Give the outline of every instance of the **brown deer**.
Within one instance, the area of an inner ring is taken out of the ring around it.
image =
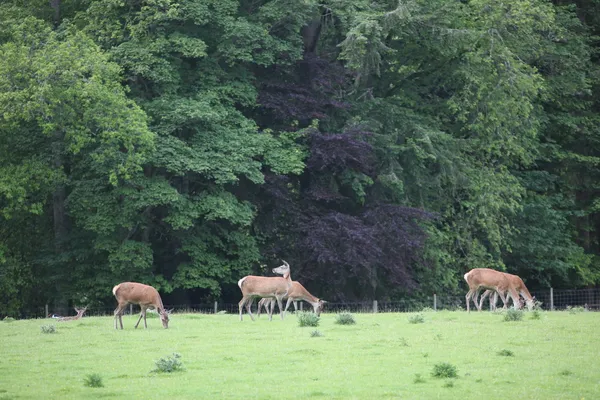
[[[503,273],[508,279],[511,285],[515,290],[519,294],[524,298],[529,311],[531,311],[535,305],[535,298],[532,296],[521,278],[517,275],[507,273]],[[480,300],[479,309],[481,309],[484,299],[489,296],[492,295],[490,299],[492,309],[495,310],[497,301],[498,293],[491,290],[486,290],[483,294]],[[514,298],[513,301],[515,308],[520,308],[522,305],[521,301],[514,301]],[[508,303],[508,299],[507,297],[504,303],[504,308],[507,308]]]
[[[470,288],[466,296],[467,310],[470,313],[470,300],[473,300],[473,302],[479,311],[481,311],[480,305],[477,301],[478,292],[482,289],[489,289],[497,292],[504,303],[508,302],[507,301],[504,294],[507,293],[512,297],[516,305],[518,302],[518,294],[505,274],[499,271],[486,268],[475,268],[465,274],[464,278]]]
[[[288,293],[291,288],[292,284],[289,264],[283,260],[284,265],[278,267],[273,269],[273,273],[283,275],[283,277],[267,277],[248,275],[237,281],[243,296],[238,305],[239,311],[240,321],[243,321],[242,313],[244,305],[253,322],[254,317],[251,311],[251,306],[253,302],[254,298],[265,297],[276,299],[281,313],[281,318],[283,321],[284,315],[282,304],[282,300]]]
[[[87,309],[87,307],[82,308],[78,308],[76,307],[74,308],[77,314],[76,316],[63,317],[59,317],[57,320],[57,322],[62,322],[75,320],[79,320],[83,315]]]
[[[122,318],[123,311],[128,304],[138,304],[141,308],[140,316],[135,326],[137,328],[143,316],[145,329],[147,328],[146,317],[146,312],[147,308],[154,309],[159,313],[162,324],[165,329],[168,328],[169,314],[165,309],[161,298],[157,290],[151,286],[134,282],[123,282],[113,287],[112,291],[118,301],[118,305],[114,312],[115,320],[115,329],[118,329],[117,324],[118,319],[121,329],[123,329]]]
[[[298,310],[297,303],[299,301],[305,301],[311,304],[316,315],[319,316],[327,302],[316,297],[309,293],[305,287],[297,281],[293,281],[292,286],[287,296],[287,302],[284,311],[285,313],[289,307],[292,301],[296,312]],[[257,314],[259,317],[261,308],[264,306],[269,316],[269,320],[271,320],[275,302],[273,298],[264,298],[259,301]]]

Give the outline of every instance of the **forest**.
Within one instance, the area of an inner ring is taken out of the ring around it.
[[[236,302],[242,297],[236,282],[246,274],[267,275],[284,260],[291,264],[292,276],[319,297],[334,301],[389,300],[440,293],[465,294],[464,273],[473,268],[492,268],[521,275],[530,289],[594,287],[600,283],[600,0],[204,0],[3,0],[0,6],[0,315],[16,315],[32,306],[71,304],[115,305],[111,287],[122,281],[144,282],[159,289],[168,305],[218,300]]]

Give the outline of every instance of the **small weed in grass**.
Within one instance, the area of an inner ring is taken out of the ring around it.
[[[161,372],[168,373],[184,369],[181,360],[180,362],[181,355],[177,353],[173,353],[173,355],[165,357],[160,359],[155,362],[157,368],[152,372]]]
[[[417,373],[418,374],[415,374],[414,382],[415,384],[420,383],[424,383],[425,381],[421,374]]]
[[[567,312],[568,310],[570,314],[575,314],[586,311],[585,310],[585,308],[581,306],[577,306],[573,307],[571,306],[567,306]]]
[[[88,387],[96,388],[105,386],[104,385],[102,379],[102,377],[98,374],[90,374],[85,377],[84,381],[84,385]]]
[[[566,369],[562,371],[561,370],[560,375],[565,376],[569,376],[573,374],[573,372],[569,370]]]
[[[439,334],[436,334],[434,338],[437,340],[441,341],[442,339],[443,341],[443,335],[438,333]]]
[[[321,337],[324,335],[318,330],[314,330],[316,331],[312,331],[310,334],[311,337]]]
[[[447,388],[451,388],[454,387],[454,382],[452,381],[448,381],[444,383],[443,387]]]
[[[438,378],[455,378],[458,376],[457,367],[449,363],[440,363],[435,365],[432,372],[432,376]]]
[[[407,340],[403,337],[402,337],[398,339],[398,344],[403,347],[407,347],[409,346]]]
[[[57,332],[56,331],[56,327],[53,325],[42,325],[40,328],[42,333],[48,334]]]
[[[298,319],[298,323],[300,327],[308,327],[306,326],[314,327],[318,326],[320,321],[320,317],[315,314],[311,312],[303,311],[296,313]]]
[[[11,317],[7,316],[3,319],[3,321],[9,323],[7,322],[11,322],[15,321],[15,319]]]
[[[419,314],[412,315],[408,320],[410,324],[424,323],[425,321],[424,315],[419,313]]]
[[[336,319],[335,322],[336,324],[345,325],[352,325],[356,323],[354,316],[351,313],[347,312],[341,312],[336,315]]]
[[[524,312],[513,307],[513,308],[508,309],[504,317],[504,321],[519,321],[523,319]]]
[[[500,350],[497,354],[500,356],[505,356],[510,357],[514,356],[514,354],[511,350],[503,349],[504,350]]]
[[[531,319],[536,320],[537,320],[541,319],[542,315],[542,312],[538,309],[534,309],[531,314]]]

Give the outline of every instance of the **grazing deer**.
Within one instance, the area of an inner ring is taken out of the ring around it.
[[[74,308],[77,314],[76,316],[65,317],[61,317],[57,318],[57,322],[62,322],[75,320],[79,320],[83,315],[87,309],[87,307],[82,308],[78,308],[76,307]]]
[[[122,318],[123,311],[128,304],[138,304],[141,308],[140,316],[135,326],[137,328],[143,316],[145,329],[147,328],[146,317],[146,312],[147,308],[154,309],[159,313],[162,324],[165,329],[168,328],[168,324],[169,320],[168,313],[165,309],[161,298],[157,290],[151,286],[139,283],[131,282],[124,282],[114,286],[112,291],[118,301],[118,305],[114,312],[115,320],[115,329],[118,329],[117,324],[117,318],[120,324],[120,328],[123,329]]]
[[[469,286],[469,290],[466,296],[467,310],[470,313],[470,302],[471,298],[479,311],[481,311],[480,305],[477,301],[478,294],[481,289],[489,289],[497,292],[504,303],[508,302],[507,301],[504,294],[507,293],[512,297],[516,305],[518,302],[518,294],[507,276],[503,272],[485,268],[475,268],[465,274],[464,278]]]
[[[292,301],[296,312],[298,309],[297,302],[303,300],[311,304],[316,315],[319,316],[327,302],[317,298],[308,292],[304,286],[297,281],[293,281],[292,286],[287,296],[287,302],[284,311],[285,313],[289,307]],[[259,302],[257,315],[260,315],[260,309],[264,306],[269,316],[269,320],[271,320],[274,307],[274,300],[271,298],[262,298]]]
[[[503,273],[508,279],[511,285],[515,290],[519,294],[525,299],[525,303],[530,311],[532,310],[535,304],[535,298],[531,295],[523,281],[518,275],[511,274],[507,273]],[[496,309],[497,298],[498,294],[495,291],[490,299],[493,311]],[[492,290],[486,290],[481,297],[480,302],[479,308],[480,310],[484,299],[492,294]],[[513,298],[513,301],[515,308],[519,308],[522,306],[522,302],[520,300],[516,301]],[[504,308],[507,308],[508,302],[508,297],[504,303]],[[518,294],[517,297],[518,300]]]
[[[284,315],[282,304],[282,299],[287,296],[292,284],[289,264],[285,261],[282,262],[285,264],[273,269],[273,273],[283,275],[283,277],[266,277],[249,275],[244,277],[237,282],[243,295],[242,300],[238,303],[240,320],[243,321],[242,313],[244,305],[253,322],[254,317],[251,311],[251,306],[255,298],[261,297],[276,298],[281,314],[281,318],[283,321]]]

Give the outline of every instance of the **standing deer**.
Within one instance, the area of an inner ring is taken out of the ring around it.
[[[140,316],[135,326],[137,328],[143,316],[145,329],[147,328],[146,317],[146,312],[147,308],[154,309],[159,313],[162,324],[165,329],[168,328],[168,324],[169,320],[168,313],[165,309],[161,298],[157,290],[151,286],[134,282],[123,282],[113,287],[112,291],[118,301],[118,305],[114,312],[115,320],[115,329],[118,329],[117,324],[117,318],[120,324],[120,328],[123,329],[122,318],[123,311],[128,304],[138,304],[141,308]]]
[[[519,294],[524,298],[529,311],[531,311],[535,304],[535,298],[531,295],[523,281],[518,275],[511,274],[507,273],[503,273],[508,279],[511,285],[515,290]],[[498,295],[495,291],[490,299],[492,305],[492,309],[496,310],[497,299]],[[479,308],[480,310],[484,299],[492,294],[492,290],[486,290],[483,294],[480,300]],[[520,308],[522,304],[520,301],[515,302],[513,298],[515,308]],[[506,308],[508,304],[508,298],[504,303],[504,308]]]
[[[251,311],[251,306],[255,298],[261,297],[276,298],[281,314],[281,318],[283,321],[284,315],[282,304],[282,300],[288,293],[291,288],[292,283],[289,264],[283,260],[284,265],[278,267],[273,269],[273,273],[283,275],[283,277],[266,277],[249,275],[244,277],[237,282],[243,295],[242,300],[238,303],[240,320],[243,321],[242,313],[245,304],[248,313],[254,322],[254,317]]]
[[[319,316],[327,302],[317,298],[308,292],[304,286],[297,281],[293,281],[292,286],[287,296],[287,302],[284,311],[285,313],[289,307],[292,301],[296,312],[298,308],[296,303],[303,300],[311,304],[316,315]],[[271,298],[262,298],[259,302],[257,315],[260,315],[260,309],[264,306],[269,316],[269,320],[271,320],[275,301]]]
[[[477,301],[478,294],[481,289],[488,289],[496,291],[504,303],[507,301],[504,294],[508,292],[509,293],[516,305],[519,301],[518,298],[519,296],[508,277],[503,272],[485,268],[475,268],[465,274],[464,278],[469,286],[469,290],[466,296],[467,310],[470,313],[470,302],[471,298],[479,311],[481,311],[480,305]]]
[[[77,314],[76,316],[64,317],[59,317],[57,320],[57,322],[62,322],[75,320],[79,320],[83,315],[87,309],[87,307],[82,308],[78,308],[76,307],[74,308]]]

